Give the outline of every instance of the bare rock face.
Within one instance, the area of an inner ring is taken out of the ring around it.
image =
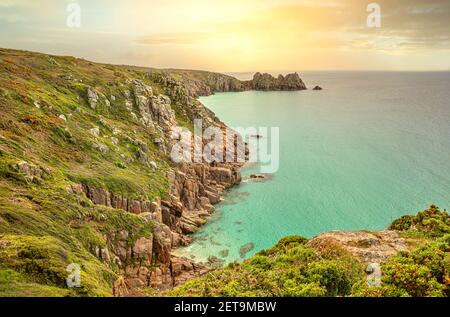
[[[49,174],[48,170],[27,162],[25,161],[21,161],[17,163],[12,165],[12,169],[23,174],[26,181],[37,183],[41,183],[45,177],[45,176]]]
[[[150,212],[152,207],[152,202],[146,200],[132,199],[121,194],[111,192],[103,188],[94,187],[84,184],[78,185],[73,185],[70,190],[78,195],[83,194],[95,204],[110,207],[117,209],[121,209],[127,211],[131,213],[138,214]]]
[[[389,257],[394,255],[400,251],[408,251],[406,243],[404,239],[400,237],[398,233],[394,231],[387,230],[383,231],[334,231],[320,235],[310,240],[306,245],[313,248],[320,252],[329,249],[330,247],[337,246],[341,247],[350,253],[363,263],[380,263],[384,261]]]
[[[176,287],[184,283],[190,279],[205,274],[211,270],[211,268],[205,265],[194,262],[185,258],[173,257],[171,264],[171,268],[173,280],[173,287]]]
[[[153,232],[149,236],[139,237],[131,246],[129,242],[133,234],[125,230],[108,236],[108,248],[103,252],[99,251],[99,257],[111,259],[124,272],[114,285],[115,295],[122,296],[131,295],[143,288],[150,287],[161,290],[167,290],[179,285],[191,278],[208,272],[212,267],[207,264],[199,264],[187,259],[175,257],[172,253],[173,248],[189,244],[192,239],[187,235],[195,232],[206,222],[206,218],[214,211],[213,205],[221,201],[221,194],[228,188],[240,183],[241,179],[239,171],[240,164],[234,163],[225,163],[212,165],[199,163],[197,164],[181,164],[169,176],[170,185],[169,199],[162,201],[158,199],[154,202],[133,199],[99,188],[92,187],[82,184],[72,186],[71,191],[79,195],[84,195],[95,204],[99,204],[137,214],[146,221],[153,223]]]
[[[133,255],[137,258],[143,259],[149,263],[150,265],[152,261],[153,243],[153,241],[152,236],[148,236],[150,237],[142,237],[137,240],[133,248]]]
[[[139,114],[141,115],[141,120],[144,125],[154,128],[156,127],[160,127],[167,131],[176,124],[175,113],[171,107],[171,101],[169,97],[162,95],[154,96],[152,88],[139,80],[134,80],[131,82],[133,89],[133,93],[135,98],[135,102],[139,110]]]
[[[139,236],[131,229],[125,229],[119,232],[113,232],[106,235],[107,247],[103,250],[95,251],[99,258],[117,266],[122,273],[114,284],[114,294],[118,296],[132,295],[144,288],[149,287],[161,290],[170,289],[181,284],[191,277],[206,273],[211,267],[207,264],[199,264],[187,259],[177,257],[172,253],[173,249],[190,243],[192,239],[189,235],[199,229],[214,210],[213,205],[221,201],[221,194],[228,188],[241,183],[241,177],[239,170],[241,163],[195,163],[191,164],[179,164],[168,173],[169,195],[163,200],[149,201],[145,198],[127,197],[120,193],[116,193],[104,188],[94,187],[87,184],[72,184],[70,191],[84,197],[96,204],[126,211],[137,215],[146,221],[152,223],[152,233],[145,236]],[[215,115],[195,100],[186,86],[171,77],[162,76],[151,78],[165,87],[170,96],[155,95],[153,89],[140,80],[132,80],[127,82],[130,88],[124,92],[127,110],[136,117],[134,119],[150,129],[160,130],[162,136],[152,141],[165,153],[170,141],[165,137],[177,123],[171,102],[187,104],[183,109],[185,115],[190,118],[202,118],[205,126],[225,127]],[[144,165],[159,168],[150,162],[149,153],[148,143],[129,137],[129,141],[137,147],[136,160]],[[215,85],[214,89],[240,89],[234,80],[226,77],[223,81],[219,78],[210,79]],[[93,102],[103,102],[101,93],[90,94]]]
[[[88,101],[89,104],[92,109],[96,109],[97,105],[97,104],[99,101],[99,97],[98,93],[94,88],[90,87],[89,87],[87,91],[87,95]]]
[[[259,72],[254,75],[252,82],[252,89],[256,90],[269,91],[286,91],[305,90],[306,86],[297,73],[289,74],[285,76],[279,74],[278,79],[267,73],[260,74]]]

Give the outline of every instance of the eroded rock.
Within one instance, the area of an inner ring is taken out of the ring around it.
[[[385,230],[383,231],[334,231],[320,235],[310,240],[306,245],[321,252],[335,246],[341,247],[349,252],[359,260],[364,263],[381,263],[391,256],[394,255],[400,251],[408,251],[406,243],[404,239],[400,237],[396,231]]]

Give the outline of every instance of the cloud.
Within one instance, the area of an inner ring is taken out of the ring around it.
[[[103,54],[105,59],[133,64],[213,69],[218,70],[265,69],[266,65],[272,69],[303,68],[380,68],[394,64],[392,57],[408,54],[409,58],[425,61],[427,57],[435,69],[439,63],[448,68],[450,64],[444,53],[450,50],[450,0],[373,0],[381,6],[382,28],[368,28],[366,22],[368,13],[365,7],[372,1],[352,0],[230,0],[225,1],[193,0],[188,2],[184,0],[77,0],[82,6],[82,28],[78,30],[68,29],[65,24],[66,6],[71,0],[0,0],[0,34],[3,44],[10,47],[35,48],[56,52],[73,53],[97,59]],[[98,51],[108,47],[107,55]]]
[[[386,0],[379,0],[378,2],[381,8],[382,20],[381,19],[382,27],[370,29],[349,24],[342,31],[363,35],[367,41],[372,41],[375,45],[370,49],[395,50],[399,49],[416,50],[446,50],[450,49],[450,10],[450,2],[446,0],[433,0],[423,1],[401,0],[392,1]],[[387,42],[392,43],[390,47],[382,44]]]
[[[251,43],[253,47],[261,49],[270,48],[314,48],[359,49],[382,50],[411,49],[415,50],[444,49],[450,49],[450,2],[442,0],[415,1],[409,0],[379,0],[382,16],[382,28],[368,28],[366,24],[367,16],[366,3],[358,0],[341,0],[318,4],[317,3],[278,5],[252,12],[252,14],[243,16],[239,15],[213,21],[207,21],[189,30],[190,25],[186,25],[187,31],[167,33],[155,33],[147,36],[139,37],[136,41],[141,44],[156,45],[209,45],[216,39],[226,42],[233,37],[237,43]]]

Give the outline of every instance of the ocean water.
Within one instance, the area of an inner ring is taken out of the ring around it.
[[[195,234],[195,242],[178,252],[197,260],[205,260],[210,256],[216,256],[228,262],[242,259],[273,245],[281,238],[288,235],[301,235],[309,237],[332,230],[384,229],[398,216],[415,213],[434,203],[444,209],[450,208],[450,72],[420,73],[354,72],[309,72],[300,74],[308,87],[322,86],[324,91],[219,93],[200,100],[215,112],[224,122],[233,127],[280,127],[280,168],[266,182],[246,182],[229,191],[208,224]],[[252,242],[255,247],[242,258],[240,247]],[[258,170],[258,164],[243,169],[245,176]]]

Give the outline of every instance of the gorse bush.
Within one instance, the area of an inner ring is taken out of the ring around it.
[[[367,285],[363,284],[355,290],[354,295],[361,296],[411,296],[415,297],[430,296],[450,296],[450,233],[450,217],[447,211],[440,211],[438,207],[432,206],[424,211],[420,212],[415,216],[405,216],[393,222],[389,229],[401,231],[407,238],[412,233],[419,233],[429,238],[422,240],[422,245],[410,252],[400,252],[382,265],[382,275],[381,286],[374,288],[368,288]]]
[[[431,207],[419,213],[415,216],[407,215],[400,218],[396,220],[391,224],[390,228],[391,230],[406,231],[418,231],[426,234],[432,237],[439,237],[445,234],[450,233],[450,216],[446,210],[442,211],[436,206],[432,205]]]
[[[209,274],[202,278],[193,280],[170,293],[171,296],[276,296],[350,296],[353,285],[364,278],[362,267],[355,259],[346,255],[335,256],[319,255],[312,249],[306,246],[307,239],[299,236],[292,236],[280,240],[277,245],[267,250],[262,251],[250,259],[240,264],[234,263],[223,269]]]
[[[365,285],[355,291],[354,295],[361,296],[411,296],[415,297],[432,296],[450,296],[450,235],[447,235],[433,242],[428,243],[410,253],[402,252],[395,256],[382,265],[382,278],[380,287],[369,288]]]
[[[407,239],[413,239],[419,246],[409,252],[400,252],[383,263],[381,285],[377,287],[369,287],[363,269],[364,265],[358,261],[337,243],[331,243],[319,253],[315,250],[307,246],[308,239],[298,236],[287,237],[279,241],[274,247],[260,252],[243,263],[234,263],[223,269],[215,271],[201,278],[194,279],[179,288],[168,293],[171,296],[298,296],[387,296],[391,297],[402,296],[450,296],[450,234],[446,234],[449,230],[449,214],[432,205],[430,208],[413,216],[406,216],[394,221],[390,228],[397,231]]]

